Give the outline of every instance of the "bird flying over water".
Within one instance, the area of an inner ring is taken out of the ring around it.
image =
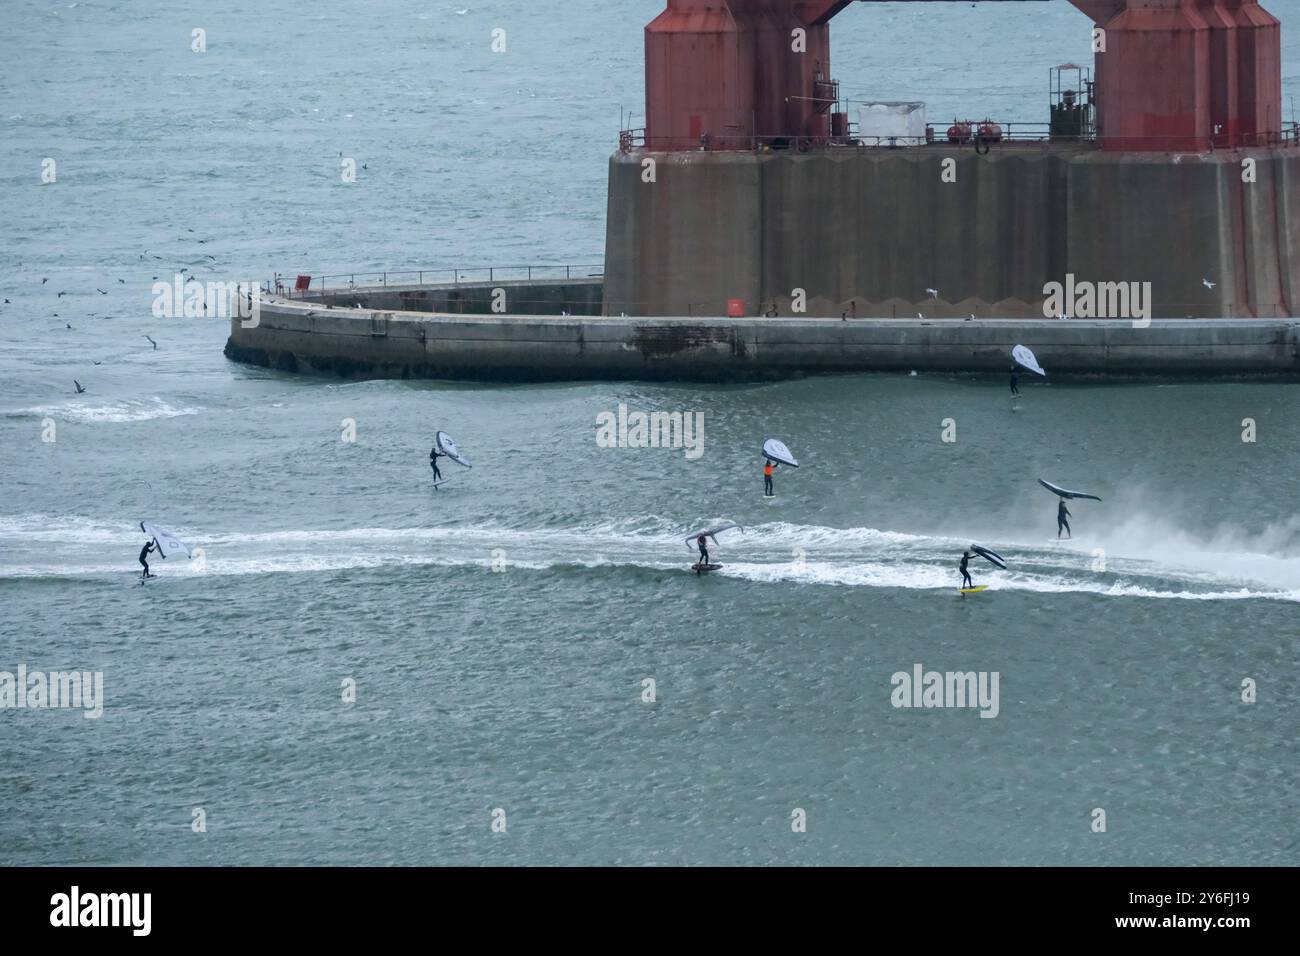
[[[155,340],[153,340],[147,333],[144,337],[153,345],[153,349],[156,350],[158,349],[158,345]]]
[[[85,389],[78,381],[74,379],[74,384],[76,388],[76,393],[81,394],[85,392]]]
[[[1216,283],[1211,282],[1207,279],[1202,279],[1202,282],[1205,287],[1212,290],[1216,285]]]

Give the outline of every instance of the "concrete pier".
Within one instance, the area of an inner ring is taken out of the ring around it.
[[[321,300],[275,299],[261,302],[256,327],[234,318],[225,354],[232,360],[287,371],[354,377],[453,379],[493,381],[634,380],[754,381],[823,373],[906,371],[1007,374],[1014,344],[1030,346],[1055,380],[1074,376],[1269,377],[1300,380],[1300,320],[1177,320],[1153,322],[1149,328],[1134,328],[1131,322],[1087,320],[941,319],[882,320],[878,319],[543,316],[516,314],[451,314],[386,308],[392,289],[349,289],[347,294],[363,308],[331,307]],[[438,298],[438,291],[430,288],[426,302]]]
[[[810,151],[657,153],[635,148],[610,159],[604,312],[608,315],[726,315],[729,300],[740,300],[746,315],[790,314],[794,289],[804,290],[808,315],[898,318],[1044,317],[1045,285],[1073,276],[1089,283],[1150,283],[1154,318],[1289,317],[1300,313],[1300,149],[1293,145],[1225,152],[1185,153],[1111,153],[1090,145],[1003,144],[981,156],[971,147],[832,148]]]

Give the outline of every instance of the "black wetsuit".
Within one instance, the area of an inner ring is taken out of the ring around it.
[[[697,538],[697,543],[700,555],[700,565],[706,565],[710,563],[709,553],[707,547],[707,539],[704,535]]]
[[[143,567],[142,577],[147,577],[152,576],[146,559],[148,554],[155,550],[155,544],[150,540],[142,549],[139,556],[139,561]]]
[[[1012,396],[1019,396],[1020,393],[1018,387],[1018,377],[1017,370],[1013,367],[1011,371],[1010,380],[1010,388]]]
[[[1063,499],[1059,502],[1058,513],[1058,539],[1062,530],[1066,530],[1067,536],[1073,537],[1071,531],[1067,518],[1070,513],[1065,504],[1065,500]]]
[[[443,456],[435,450],[437,449],[432,449],[430,455],[430,464],[434,475],[435,481],[441,480],[442,476],[437,464],[436,459]]]
[[[967,567],[970,555],[968,554],[963,554],[959,565],[963,580],[963,587],[969,588],[974,586],[971,578],[968,572]]]

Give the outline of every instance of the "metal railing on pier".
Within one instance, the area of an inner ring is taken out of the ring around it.
[[[981,128],[989,120],[961,121],[953,126],[966,126],[963,136],[951,137],[947,125],[928,125],[925,136],[860,136],[851,129],[845,136],[767,135],[704,135],[698,138],[647,137],[645,128],[623,129],[619,138],[619,151],[682,152],[734,151],[774,152],[779,151],[801,152],[854,149],[858,150],[960,145],[975,148],[1032,146],[1083,145],[1107,149],[1158,152],[1193,152],[1270,147],[1300,147],[1300,123],[1288,122],[1277,132],[1229,135],[1150,137],[1119,137],[1096,133],[1079,136],[1052,135],[1048,123],[993,123],[999,129],[995,136],[982,135]]]
[[[469,267],[433,267],[422,269],[330,274],[308,273],[277,273],[263,284],[263,292],[287,298],[313,296],[365,287],[416,287],[438,284],[453,285],[505,281],[563,281],[603,277],[604,263],[599,262],[582,264],[537,264]]]

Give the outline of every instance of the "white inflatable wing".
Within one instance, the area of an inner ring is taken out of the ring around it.
[[[1046,372],[1039,364],[1033,352],[1023,345],[1017,344],[1012,351],[1013,360],[1018,364],[1027,369],[1041,376],[1045,376]]]
[[[458,464],[468,468],[473,466],[468,461],[459,451],[455,441],[445,432],[439,430],[436,434],[436,444],[440,452]]]
[[[149,521],[140,521],[140,527],[144,533],[153,539],[158,549],[159,555],[164,559],[174,554],[183,554],[188,558],[192,557],[191,548],[177,537]]]
[[[763,443],[763,453],[766,458],[791,467],[798,468],[799,464],[785,444],[780,439],[770,438]]]

